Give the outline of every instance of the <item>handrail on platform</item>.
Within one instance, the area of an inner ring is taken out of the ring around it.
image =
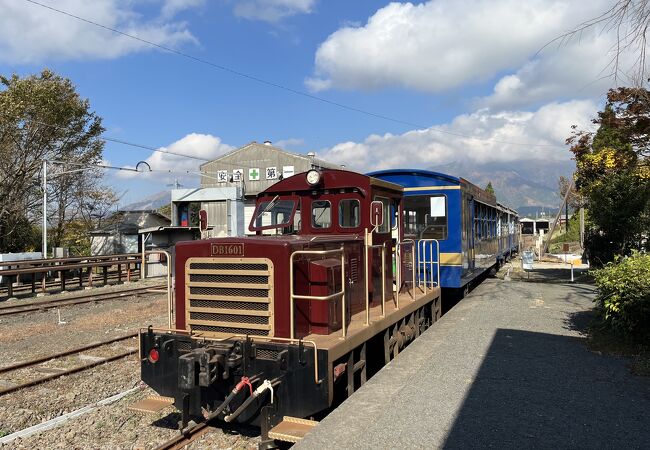
[[[440,286],[440,245],[438,239],[420,239],[418,242],[418,278],[423,278],[423,284],[426,291],[430,282],[432,288]],[[427,265],[429,265],[429,269],[431,274],[431,280],[427,281]],[[435,242],[436,260],[433,259],[433,245]],[[434,264],[436,267],[436,280],[433,279],[434,273]],[[427,247],[429,251],[429,259],[427,259]]]

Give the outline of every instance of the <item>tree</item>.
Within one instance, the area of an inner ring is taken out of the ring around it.
[[[572,38],[580,38],[583,32],[589,28],[601,27],[601,33],[616,32],[616,43],[613,49],[613,55],[610,63],[612,76],[617,80],[622,73],[629,78],[635,86],[640,87],[644,85],[647,80],[646,53],[648,32],[650,25],[650,0],[616,0],[611,8],[594,18],[581,23],[577,27],[558,37],[546,45],[556,41],[565,41]],[[622,56],[626,52],[637,54],[631,67],[621,67]]]
[[[495,191],[492,185],[491,181],[489,181],[485,189],[485,191],[489,193],[494,196],[496,196]]]
[[[572,188],[570,192],[567,200],[567,204],[569,208],[573,211],[577,210],[584,206],[584,200],[575,188]],[[560,197],[564,198],[571,184],[571,179],[560,175],[558,182],[559,192]]]
[[[575,131],[567,141],[576,159],[575,183],[579,193],[584,197],[593,227],[587,233],[587,249],[602,262],[612,261],[616,254],[626,255],[637,249],[642,249],[648,245],[647,238],[650,233],[650,168],[648,164],[648,143],[650,139],[650,102],[646,101],[649,92],[636,88],[618,88],[609,91],[606,106],[592,122],[599,126],[596,132]]]
[[[100,169],[62,173],[84,168],[90,168],[101,161],[104,142],[99,138],[103,130],[100,117],[90,110],[89,100],[81,98],[70,80],[59,76],[46,69],[39,74],[22,78],[15,74],[8,78],[0,76],[0,199],[0,251],[20,250],[30,246],[27,242],[22,243],[14,237],[26,221],[33,226],[42,220],[42,195],[41,186],[43,161],[48,160],[48,209],[48,222],[53,226],[51,243],[56,246],[63,244],[66,225],[89,213],[97,205],[91,192],[102,192],[107,195],[110,191],[99,184],[101,177]]]

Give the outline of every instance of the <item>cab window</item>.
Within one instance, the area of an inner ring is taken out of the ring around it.
[[[331,203],[326,200],[318,200],[311,203],[312,228],[322,229],[329,228],[331,225]]]
[[[360,204],[359,200],[355,199],[347,199],[339,201],[338,217],[339,219],[339,226],[343,228],[357,228],[360,224]]]

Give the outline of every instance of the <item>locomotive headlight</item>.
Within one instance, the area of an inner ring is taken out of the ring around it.
[[[306,176],[306,180],[309,185],[313,186],[317,185],[320,181],[321,175],[319,171],[317,170],[312,169],[307,172]]]

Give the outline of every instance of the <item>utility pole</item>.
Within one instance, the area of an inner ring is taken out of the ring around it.
[[[573,175],[568,187],[555,219],[551,228],[548,233],[548,237],[543,247],[543,252],[547,253],[554,231],[559,221],[562,211],[567,203],[570,193],[574,186]]]
[[[569,229],[569,221],[568,212],[569,208],[568,201],[566,201],[565,204],[565,233],[568,233]]]
[[[43,160],[43,168],[42,179],[43,187],[42,185],[43,193],[43,219],[42,242],[42,258],[45,259],[47,258],[47,160]]]
[[[579,211],[580,225],[580,242],[581,248],[585,249],[584,248],[584,241],[585,223],[584,225],[585,218],[584,211],[584,207],[581,207]]]

